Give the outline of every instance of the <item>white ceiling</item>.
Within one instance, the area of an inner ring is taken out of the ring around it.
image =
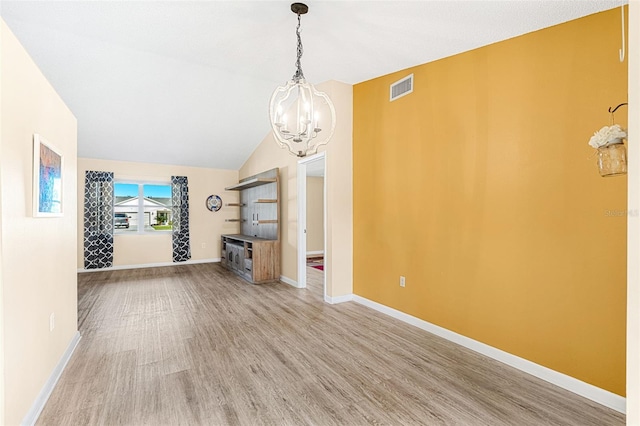
[[[290,11],[290,1],[0,1],[0,14],[78,119],[78,155],[82,157],[238,169],[269,132],[267,105],[273,88],[289,79],[294,72],[296,15]],[[314,1],[307,1],[310,12],[302,17],[302,39],[305,49],[302,64],[307,80],[315,84],[332,79],[353,84],[401,69],[431,61],[620,5],[621,0],[399,1]]]

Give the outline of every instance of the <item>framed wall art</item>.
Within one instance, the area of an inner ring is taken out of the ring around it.
[[[34,217],[59,217],[63,215],[63,157],[59,150],[38,134],[34,134],[33,141],[34,148],[33,163],[33,213]]]

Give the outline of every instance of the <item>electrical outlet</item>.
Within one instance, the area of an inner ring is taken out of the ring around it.
[[[400,285],[401,287],[405,287],[405,278],[404,276],[400,276]]]
[[[52,313],[50,315],[49,327],[50,325],[50,331],[53,331],[55,327],[55,315],[56,314]]]
[[[201,245],[201,248],[204,248],[202,249],[206,248],[206,243],[203,242]]]

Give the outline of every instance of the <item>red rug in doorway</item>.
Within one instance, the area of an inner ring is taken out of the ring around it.
[[[322,265],[312,265],[313,268],[323,271],[324,270],[324,266]]]

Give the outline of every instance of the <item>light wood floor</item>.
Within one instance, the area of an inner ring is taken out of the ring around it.
[[[315,294],[323,300],[324,298],[324,272],[312,267],[307,266],[306,270],[307,272],[306,278],[307,282],[307,290]]]
[[[79,327],[83,338],[42,413],[38,424],[59,425],[129,424],[296,425],[354,425],[377,424],[402,425],[623,425],[625,416],[360,305],[350,302],[332,306],[322,302],[322,283],[304,291],[284,284],[249,285],[214,263],[138,270],[86,273],[79,275]]]

